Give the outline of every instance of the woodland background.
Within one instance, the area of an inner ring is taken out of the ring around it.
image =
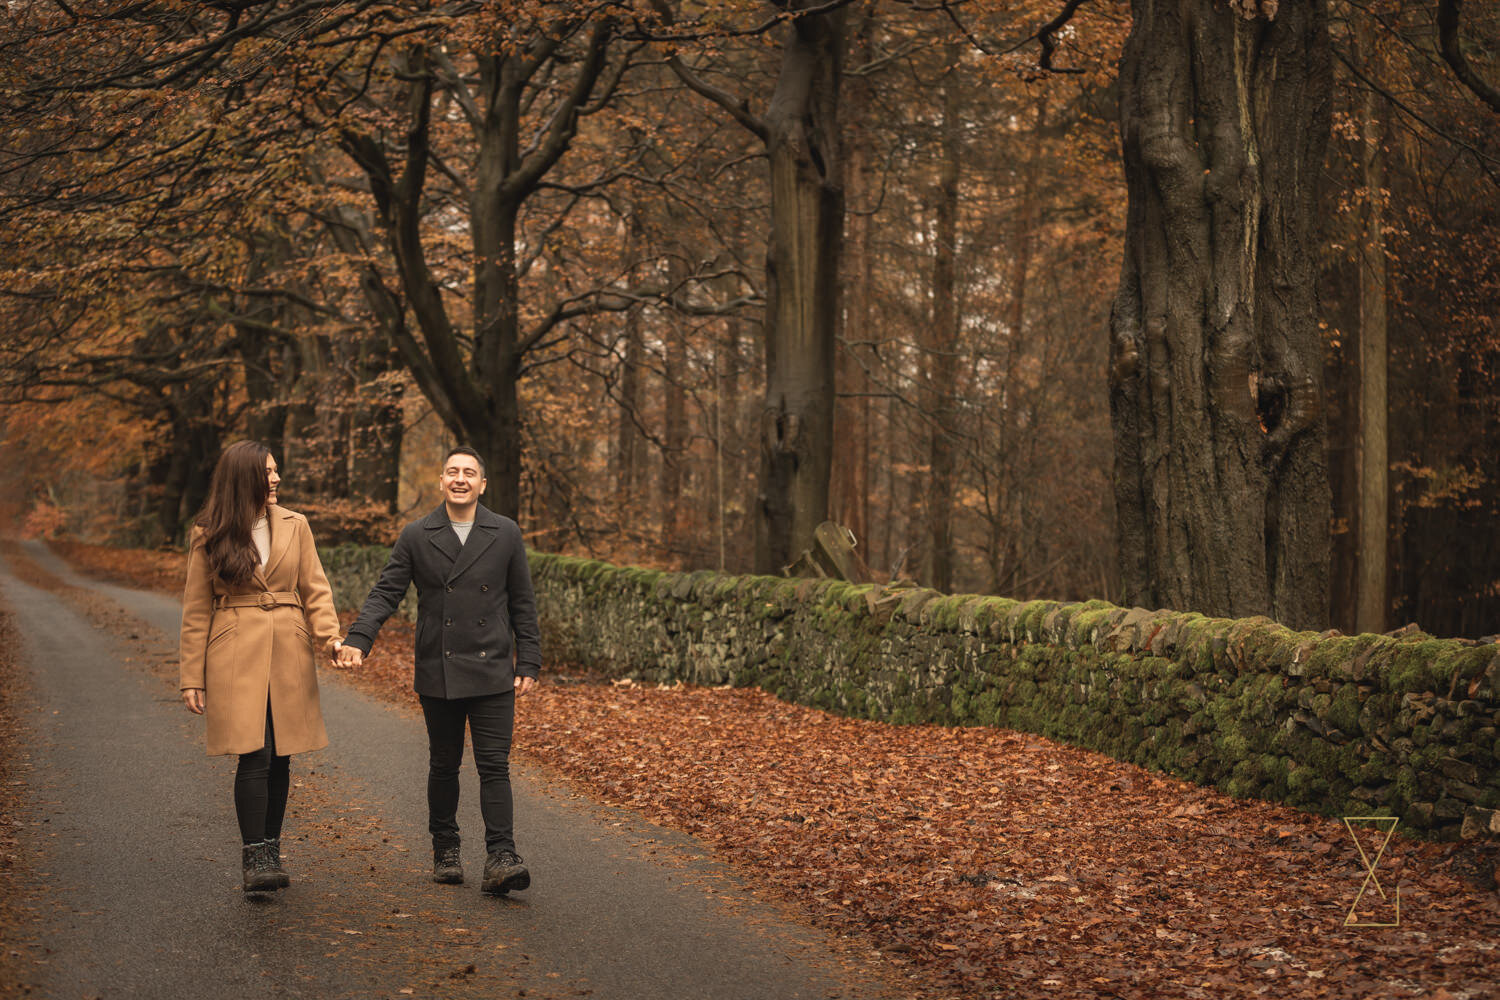
[[[1187,592],[1197,611],[1277,614],[1305,627],[1380,630],[1414,619],[1433,634],[1483,636],[1500,622],[1500,490],[1500,8],[1478,3],[1056,0],[570,3],[520,0],[9,3],[0,37],[0,347],[4,466],[33,531],[138,545],[180,545],[221,446],[246,435],[269,443],[283,467],[283,502],[312,516],[320,543],[380,539],[434,501],[438,451],[452,439],[473,442],[490,462],[490,505],[517,516],[534,547],[667,568],[780,569],[825,514],[851,527],[870,568],[957,592],[1147,603],[1182,591],[1141,586],[1139,513],[1122,517],[1121,485],[1200,439],[1221,456],[1237,449],[1188,423],[1154,458],[1133,439],[1120,348],[1133,272],[1175,259],[1152,250],[1150,195],[1173,187],[1141,178],[1139,132],[1160,66],[1193,65],[1184,120],[1208,150],[1244,116],[1217,96],[1258,72],[1301,89],[1255,106],[1254,164],[1312,162],[1315,174],[1251,200],[1262,219],[1284,208],[1306,266],[1270,279],[1265,315],[1306,296],[1289,325],[1317,332],[1306,394],[1250,367],[1247,427],[1273,440],[1282,413],[1304,408],[1317,538],[1300,540],[1323,569],[1295,606]],[[1208,476],[1193,502],[1210,523],[1276,505]],[[1221,419],[1207,390],[1173,396],[1172,418]],[[1229,563],[1159,528],[1177,562]],[[1257,182],[1201,198],[1204,221]],[[1274,547],[1255,533],[1224,539],[1229,552]],[[1193,227],[1166,211],[1162,247]],[[1254,270],[1271,250],[1231,258],[1228,269]],[[1228,280],[1212,272],[1198,292],[1209,303]],[[1215,61],[1210,36],[1233,39],[1231,58]]]

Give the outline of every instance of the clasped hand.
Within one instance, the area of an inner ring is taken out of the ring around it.
[[[352,669],[361,667],[364,653],[358,648],[346,643],[336,645],[334,653],[334,660],[340,668]],[[531,691],[536,684],[536,680],[528,676],[523,676],[516,679],[515,691],[518,696],[523,696]]]

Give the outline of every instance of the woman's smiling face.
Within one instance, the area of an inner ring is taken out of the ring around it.
[[[268,485],[268,491],[267,505],[277,504],[278,485],[281,480],[275,459],[268,454],[266,458],[266,470]]]

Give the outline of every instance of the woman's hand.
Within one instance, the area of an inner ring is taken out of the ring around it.
[[[187,688],[182,690],[181,697],[183,702],[190,712],[201,715],[204,713],[205,699],[205,691],[201,688]]]

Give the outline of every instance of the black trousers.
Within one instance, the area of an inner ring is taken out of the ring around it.
[[[289,756],[275,756],[274,751],[274,732],[268,703],[266,717],[265,745],[259,750],[239,756],[234,787],[236,813],[243,844],[249,844],[280,837],[287,804],[289,784]]]
[[[480,803],[487,851],[514,850],[512,793],[509,775],[509,754],[513,732],[515,697],[513,690],[502,694],[452,699],[420,696],[429,739],[429,762],[428,783],[429,829],[435,849],[460,845],[456,816],[460,791],[458,774],[463,752],[466,721],[472,741],[474,758],[480,781]]]

